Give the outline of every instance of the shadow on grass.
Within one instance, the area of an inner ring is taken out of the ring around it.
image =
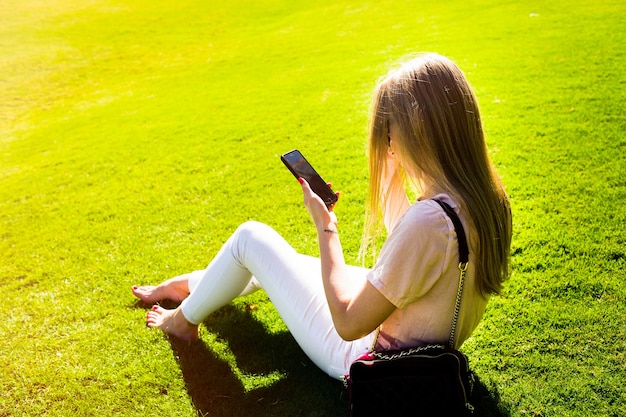
[[[479,417],[510,417],[510,411],[508,406],[504,405],[501,401],[499,393],[495,387],[489,388],[481,381],[479,376],[475,374],[475,383],[471,401],[475,408],[474,416]]]
[[[251,313],[231,306],[226,306],[214,314],[204,323],[208,331],[217,336],[219,340],[226,344],[236,359],[238,369],[246,375],[268,375],[274,373],[282,374],[282,379],[268,386],[246,390],[243,383],[233,372],[230,365],[219,357],[204,341],[189,343],[170,338],[171,346],[180,366],[189,395],[200,416],[308,416],[343,417],[348,416],[348,394],[341,382],[331,379],[316,367],[306,356],[289,333],[268,334],[262,323],[255,319]],[[502,407],[498,393],[491,390],[477,378],[472,402],[476,408],[475,415],[479,417],[509,417],[509,412]]]
[[[243,312],[231,306],[226,306],[215,313],[204,323],[208,331],[217,336],[219,340],[225,343],[236,358],[237,368],[247,375],[268,375],[274,373],[282,374],[282,379],[268,386],[246,390],[242,382],[233,372],[230,365],[223,360],[202,340],[192,343],[170,339],[173,350],[179,362],[188,392],[200,416],[344,416],[348,415],[347,395],[341,383],[328,377],[313,364],[300,349],[290,333],[268,334],[263,325],[248,312]]]

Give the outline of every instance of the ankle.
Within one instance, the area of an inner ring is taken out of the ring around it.
[[[180,307],[176,309],[176,314],[175,312],[176,319],[180,324],[184,324],[186,327],[191,328],[196,328],[199,326],[197,325],[192,323],[187,319],[182,311]]]

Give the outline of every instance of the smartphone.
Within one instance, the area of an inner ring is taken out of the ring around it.
[[[281,160],[296,178],[304,178],[309,184],[313,192],[315,192],[324,202],[328,206],[334,204],[338,199],[337,195],[332,190],[316,171],[298,150],[293,150],[282,155]]]

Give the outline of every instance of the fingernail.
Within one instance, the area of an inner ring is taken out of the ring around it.
[[[299,183],[302,184],[304,183],[304,179],[300,177],[301,178],[298,178]]]

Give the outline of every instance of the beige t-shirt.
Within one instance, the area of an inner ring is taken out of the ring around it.
[[[422,200],[413,204],[397,222],[384,245],[374,267],[366,277],[397,309],[382,323],[376,349],[381,350],[397,349],[435,343],[447,343],[449,339],[459,281],[459,259],[458,244],[453,223],[438,204],[431,200]],[[458,214],[466,232],[470,251],[469,261],[457,324],[455,347],[459,347],[470,335],[482,317],[488,300],[481,296],[476,286],[473,244],[476,239],[474,230],[469,228],[463,212],[459,212],[457,204],[447,195],[441,194],[433,197],[449,204]]]

